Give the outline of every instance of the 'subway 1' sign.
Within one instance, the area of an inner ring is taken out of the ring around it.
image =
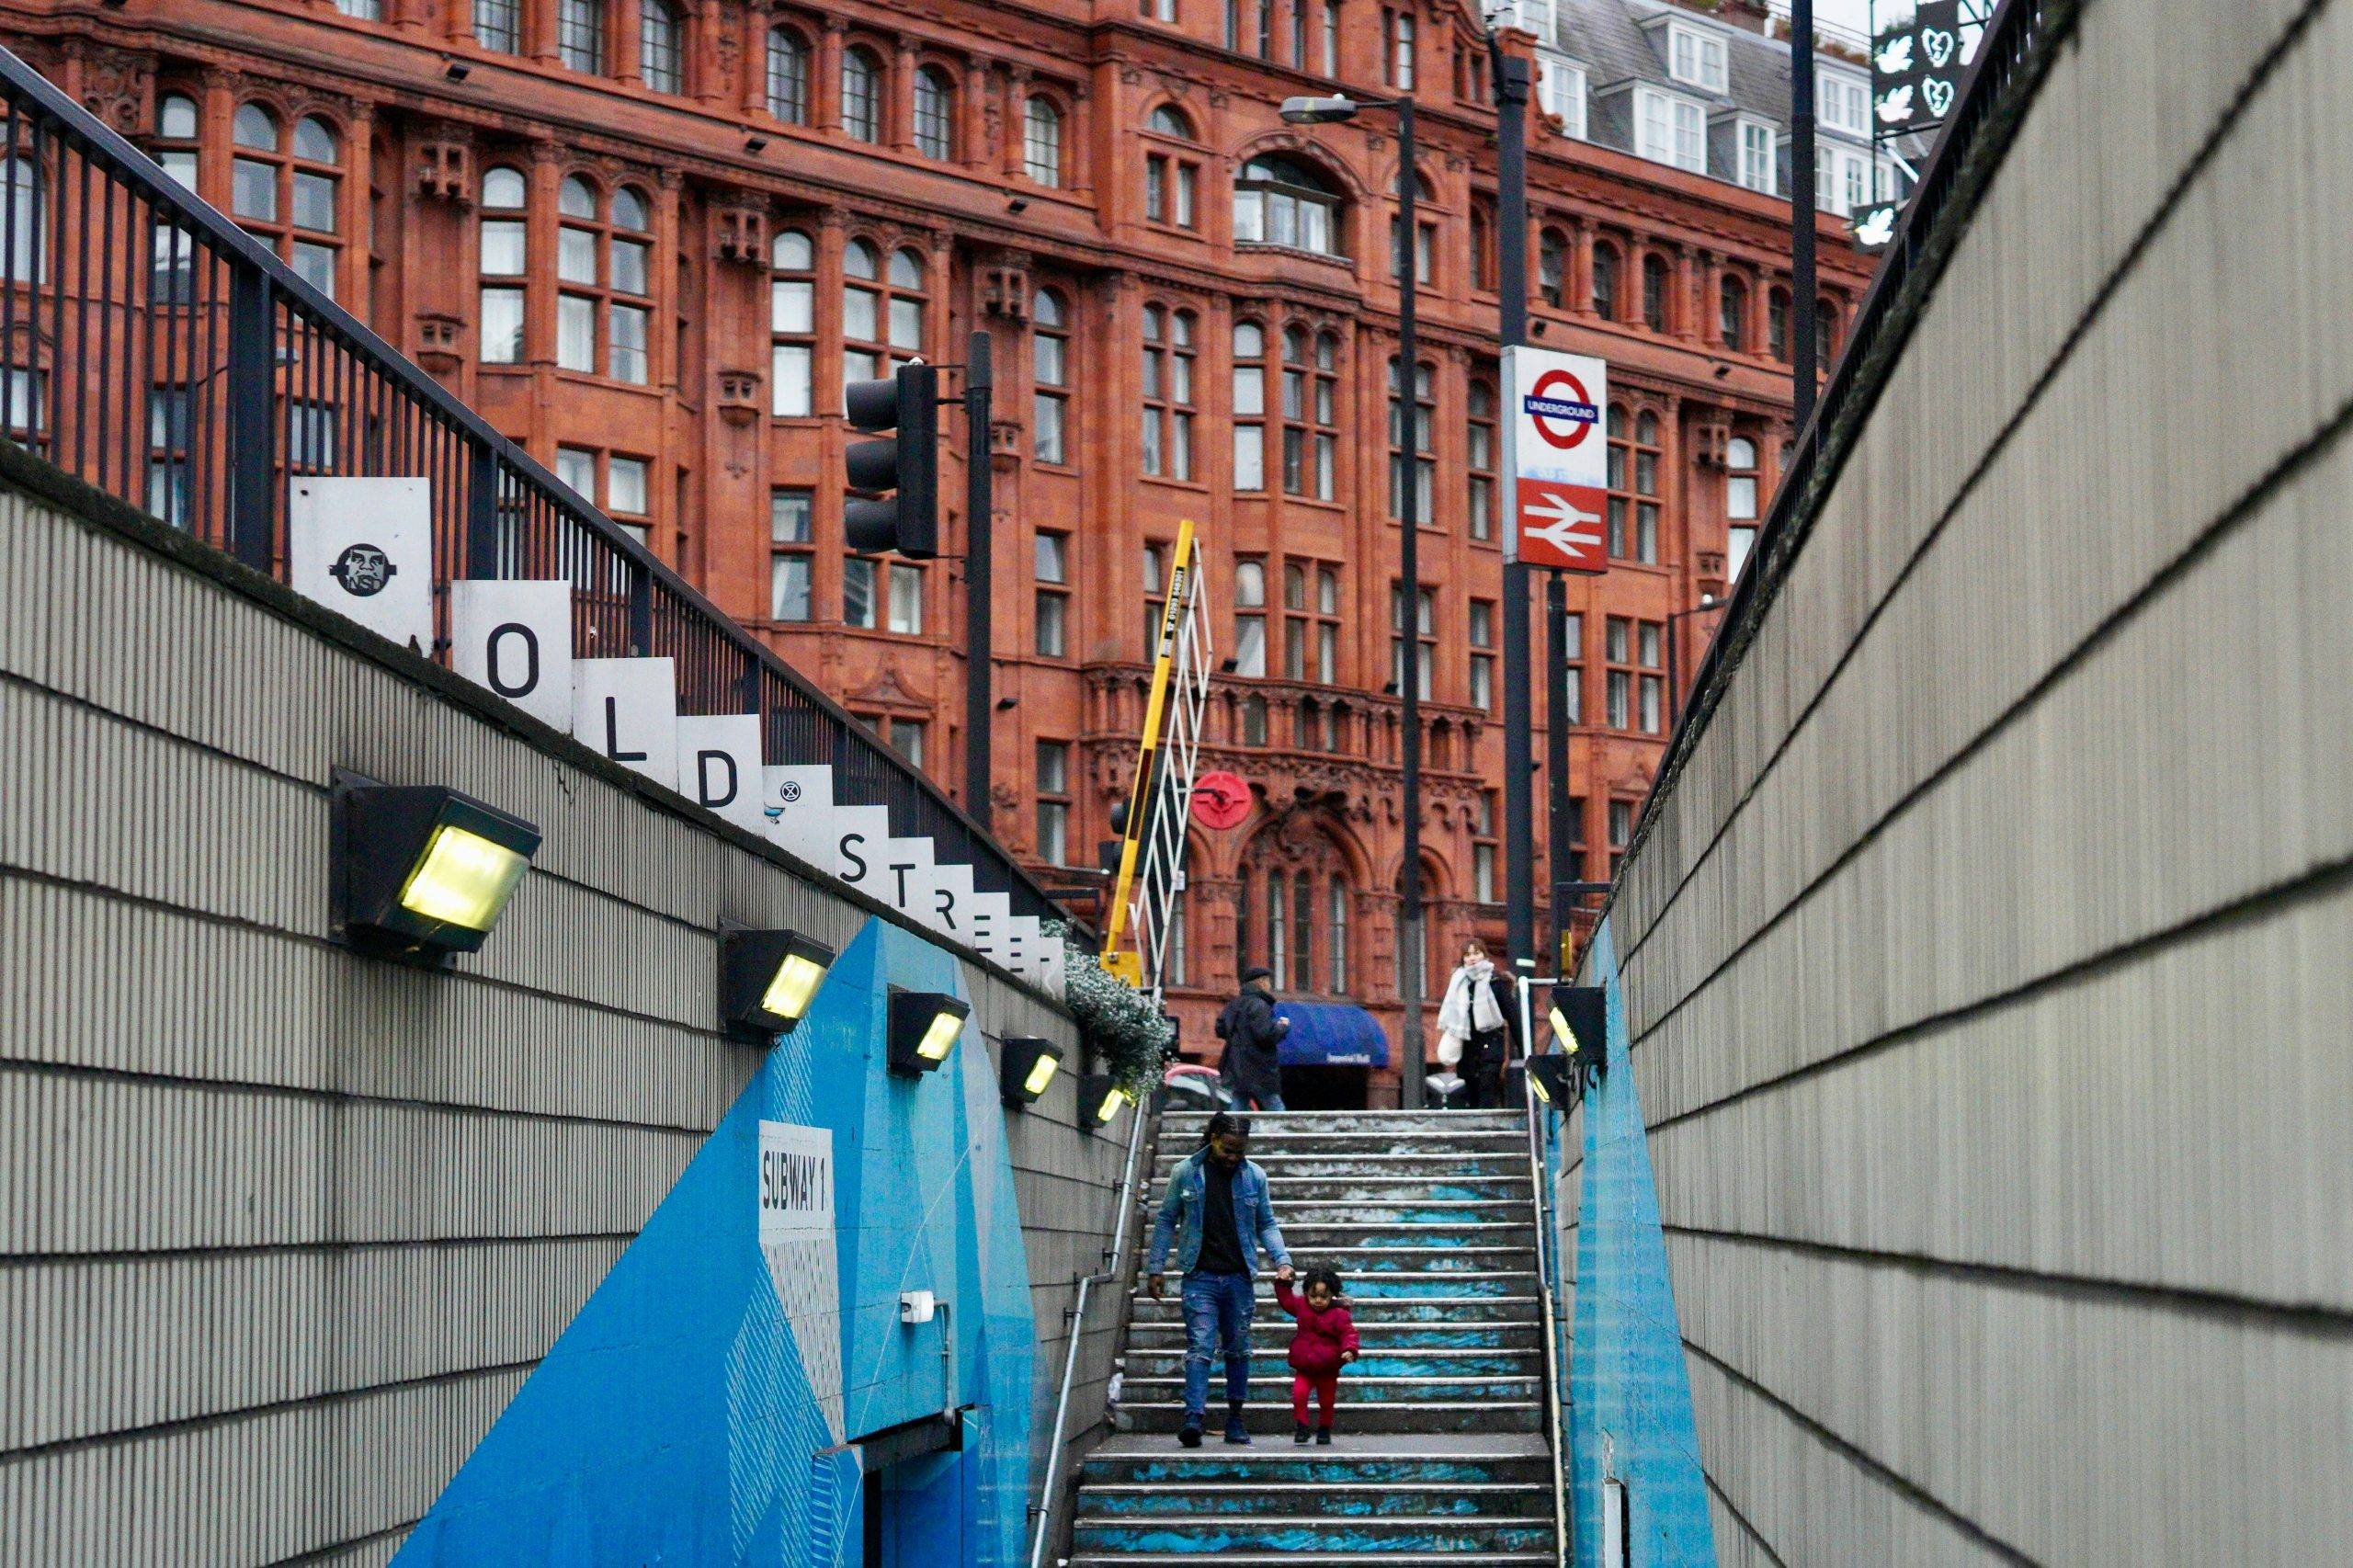
[[[1512,479],[1506,556],[1535,567],[1595,574],[1607,570],[1607,369],[1599,358],[1515,346],[1503,350],[1503,383],[1511,390],[1509,415],[1505,424],[1506,467]]]

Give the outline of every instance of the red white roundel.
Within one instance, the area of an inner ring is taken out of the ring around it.
[[[1202,774],[1196,781],[1191,800],[1192,814],[1207,827],[1222,830],[1237,826],[1249,813],[1252,803],[1249,787],[1244,779],[1230,771],[1218,770]]]
[[[1577,420],[1531,412],[1531,421],[1539,437],[1552,447],[1567,450],[1581,445],[1597,421],[1592,417]],[[1540,376],[1530,390],[1530,402],[1552,399],[1557,389],[1566,389],[1575,403],[1590,409],[1593,403],[1580,380],[1564,369],[1553,369]]]

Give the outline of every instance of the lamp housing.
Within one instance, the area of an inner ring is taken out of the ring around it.
[[[1340,122],[1353,119],[1364,105],[1345,96],[1323,97],[1303,96],[1288,97],[1282,103],[1279,109],[1280,118],[1287,123],[1298,125]]]
[[[1576,1066],[1600,1072],[1606,1067],[1608,1023],[1605,989],[1597,986],[1554,986],[1551,994],[1550,1019],[1558,1050],[1572,1056]]]
[[[1078,1116],[1082,1129],[1090,1132],[1108,1125],[1131,1101],[1131,1097],[1110,1074],[1089,1073],[1081,1075],[1078,1087]]]
[[[1580,1076],[1569,1056],[1556,1051],[1526,1058],[1526,1078],[1529,1090],[1543,1104],[1564,1112],[1575,1096]]]
[[[918,1077],[937,1069],[953,1051],[971,1011],[970,1005],[960,998],[942,993],[895,991],[890,995],[887,1035],[889,1072],[901,1076]]]
[[[1049,1087],[1062,1066],[1064,1055],[1063,1048],[1049,1040],[1027,1037],[1008,1037],[1002,1040],[999,1059],[1001,1096],[1006,1106],[1026,1106],[1036,1102]]]
[[[333,925],[344,942],[365,953],[427,965],[446,965],[455,953],[477,951],[499,919],[543,837],[538,826],[444,786],[393,786],[337,769],[331,783],[331,898]]]
[[[838,954],[829,946],[791,929],[745,929],[722,933],[721,947],[721,997],[723,1027],[730,1037],[748,1043],[769,1044],[794,1028],[805,1013]]]

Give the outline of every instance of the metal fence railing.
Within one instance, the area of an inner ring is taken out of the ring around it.
[[[1922,303],[1949,259],[1974,206],[2003,155],[2060,41],[2073,26],[2082,0],[2002,0],[1851,328],[1847,343],[1794,446],[1754,551],[1699,668],[1626,848],[1628,864],[1648,836],[1660,805],[1688,760],[1797,554],[1827,493],[1907,341]]]
[[[66,472],[283,581],[290,483],[302,475],[424,477],[431,495],[437,638],[447,646],[449,579],[562,577],[573,583],[574,646],[582,656],[669,656],[676,661],[681,714],[758,713],[768,760],[832,765],[837,802],[885,805],[895,835],[931,837],[938,862],[971,864],[977,890],[1007,893],[1015,915],[1063,917],[1067,912],[916,768],[404,357],[12,53],[0,50],[0,431]]]

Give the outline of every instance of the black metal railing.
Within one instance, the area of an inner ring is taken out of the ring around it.
[[[1067,913],[916,768],[414,364],[14,54],[0,49],[0,431],[63,470],[283,580],[289,486],[300,475],[424,477],[430,489],[438,647],[447,647],[449,579],[531,577],[572,582],[575,649],[581,656],[667,656],[675,659],[682,714],[758,713],[767,758],[834,767],[836,801],[886,806],[894,835],[931,837],[940,862],[971,864],[978,889],[1009,894],[1015,914],[1058,917]]]
[[[1948,262],[2056,50],[2075,19],[2082,0],[2003,0],[1981,40],[1979,51],[1809,420],[1799,434],[1755,548],[1695,679],[1626,848],[1630,865],[1750,644],[1911,334],[1926,299]]]

